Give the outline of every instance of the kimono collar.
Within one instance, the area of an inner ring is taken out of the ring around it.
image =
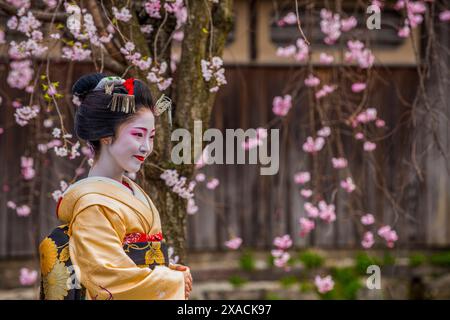
[[[77,213],[88,206],[98,204],[105,205],[109,207],[113,206],[114,200],[119,202],[135,210],[144,216],[148,216],[149,210],[151,215],[151,211],[158,211],[148,196],[136,183],[123,175],[123,178],[133,189],[136,196],[133,195],[130,189],[119,182],[113,179],[105,177],[90,177],[80,180],[69,187],[64,193],[57,210],[57,215],[59,219],[66,223],[70,222]],[[79,203],[80,198],[90,194],[103,196],[101,197],[88,197],[90,200]]]

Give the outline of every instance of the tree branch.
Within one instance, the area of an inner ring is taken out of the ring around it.
[[[39,20],[47,22],[51,22],[54,15],[54,22],[65,22],[68,16],[68,14],[61,12],[62,13],[57,13],[55,14],[51,12],[35,11],[31,10],[33,16]],[[10,15],[16,15],[18,10],[13,6],[8,4],[3,1],[0,1],[0,9],[2,10],[6,13]]]

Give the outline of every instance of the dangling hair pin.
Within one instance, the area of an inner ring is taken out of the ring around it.
[[[167,110],[168,110],[168,121],[171,128],[172,126],[172,116],[171,112],[172,100],[167,96],[163,94],[162,95],[156,102],[155,104],[154,115],[159,116]]]

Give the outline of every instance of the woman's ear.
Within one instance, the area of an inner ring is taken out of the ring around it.
[[[100,139],[102,144],[108,145],[112,144],[112,137],[104,137],[106,138],[102,138]]]

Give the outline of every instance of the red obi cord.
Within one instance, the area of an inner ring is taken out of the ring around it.
[[[135,233],[131,233],[126,235],[123,241],[123,244],[128,244],[142,242],[158,241],[162,241],[163,237],[162,232],[157,233],[152,235],[136,232]]]

